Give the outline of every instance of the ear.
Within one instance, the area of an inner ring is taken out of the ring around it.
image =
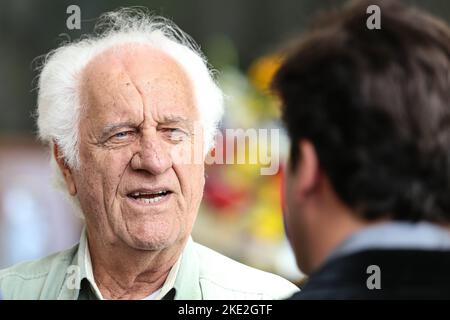
[[[64,159],[60,150],[57,144],[53,142],[53,155],[64,177],[64,179],[68,188],[70,195],[75,196],[77,193],[76,187],[71,170]]]
[[[318,187],[319,179],[320,167],[318,157],[314,145],[308,140],[301,140],[298,145],[299,151],[299,162],[297,165],[295,176],[295,190],[296,196],[302,199],[304,198],[316,190],[317,185]]]

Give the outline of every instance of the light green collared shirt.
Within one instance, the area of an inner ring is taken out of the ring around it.
[[[289,297],[299,289],[295,286],[281,277],[246,266],[230,259],[189,239],[177,262],[172,268],[164,284],[153,299],[199,300],[204,299],[279,299]],[[3,299],[63,299],[67,300],[86,299],[103,299],[94,278],[86,233],[83,229],[79,244],[70,249],[60,252],[39,260],[23,263],[0,271],[0,291]]]
[[[78,258],[78,263],[79,269],[72,268],[72,275],[75,277],[71,277],[72,284],[78,284],[78,288],[81,288],[77,299],[93,299],[104,300],[104,299],[98,287],[94,278],[92,263],[85,229],[83,229],[79,245]],[[181,262],[181,254],[174,266],[171,269],[162,287],[157,291],[152,300],[160,300],[165,297],[174,286]],[[87,281],[88,286],[81,287],[81,281]],[[74,273],[79,271],[80,273],[79,282]]]

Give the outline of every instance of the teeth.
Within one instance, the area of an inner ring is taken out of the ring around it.
[[[130,195],[133,197],[138,197],[148,195],[161,195],[167,193],[167,191],[157,191],[159,192],[149,193],[145,193],[135,192]]]
[[[128,195],[131,197],[138,201],[139,201],[145,204],[152,204],[160,202],[165,197],[170,193],[166,190],[160,190],[162,191],[152,192],[134,192]]]
[[[161,201],[162,198],[163,200],[163,196],[157,196],[159,197],[149,198],[141,198],[137,199],[137,200],[147,204],[154,203]]]

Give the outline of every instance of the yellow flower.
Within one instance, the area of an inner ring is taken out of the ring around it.
[[[269,87],[273,77],[276,72],[281,65],[282,59],[280,55],[274,54],[272,55],[264,56],[256,60],[250,67],[248,73],[250,80],[255,87],[264,93],[269,93]]]

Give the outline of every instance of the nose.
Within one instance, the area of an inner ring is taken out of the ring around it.
[[[148,133],[143,134],[140,140],[140,144],[139,151],[133,155],[131,162],[131,166],[133,170],[144,170],[154,175],[158,175],[163,173],[169,169],[172,165],[172,161],[169,153],[167,149],[164,145],[164,142],[158,137],[156,132],[151,133],[147,132]]]

